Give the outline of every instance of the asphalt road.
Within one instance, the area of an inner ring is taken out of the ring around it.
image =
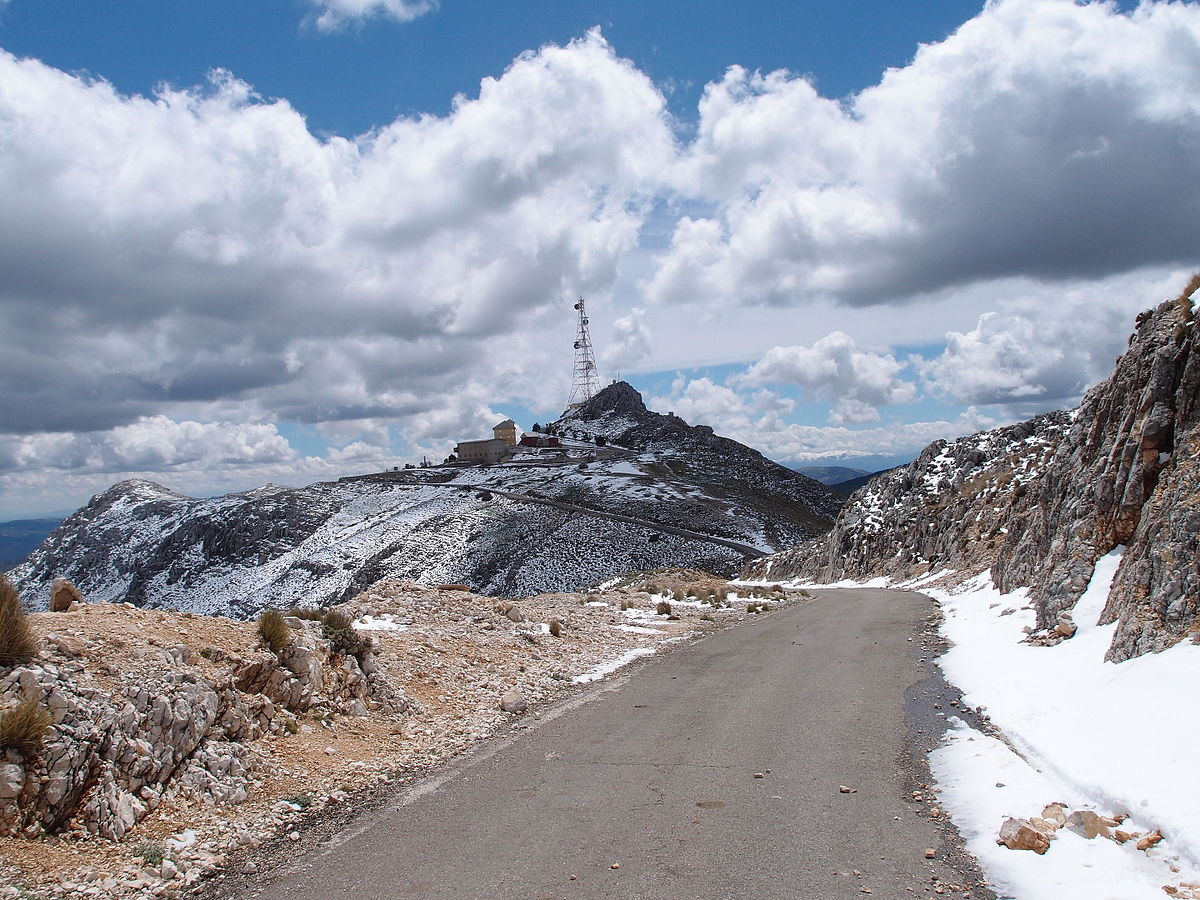
[[[739,898],[808,899],[934,897],[934,887],[967,884],[951,834],[909,795],[923,775],[913,741],[929,741],[913,724],[937,722],[930,709],[918,709],[930,675],[916,650],[932,603],[919,594],[876,590],[823,591],[809,604],[779,611],[643,662],[549,710],[509,736],[492,741],[361,817],[326,843],[244,888],[244,895],[282,900],[341,898]],[[957,888],[955,896],[987,897],[987,890]]]

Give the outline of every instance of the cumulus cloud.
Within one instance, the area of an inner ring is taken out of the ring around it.
[[[797,303],[826,296],[850,303],[876,303],[997,277],[1097,277],[1139,266],[1193,261],[1200,231],[1200,79],[1200,8],[1187,4],[1144,3],[1127,16],[1110,4],[1077,4],[1068,0],[1003,0],[994,2],[942,43],[922,46],[912,63],[844,102],[822,98],[808,81],[780,71],[766,75],[736,67],[704,91],[697,138],[674,172],[679,189],[714,206],[713,215],[681,219],[646,288],[656,301]]]
[[[361,22],[369,18],[382,17],[398,22],[407,22],[438,9],[438,0],[309,0],[310,5],[316,8],[315,26],[322,31],[333,31],[355,22]]]
[[[0,435],[0,473],[33,469],[64,469],[92,473],[111,473],[129,471],[165,471],[185,467],[208,468],[218,465],[281,463],[296,458],[292,448],[273,424],[204,423],[192,421],[176,422],[162,415],[141,418],[133,423],[103,432],[82,433],[48,432],[32,435]]]
[[[910,402],[916,398],[916,388],[912,383],[901,379],[900,375],[905,366],[890,354],[859,349],[854,338],[835,330],[810,346],[773,347],[738,380],[748,385],[789,384],[804,388],[817,397],[831,403],[830,423],[836,425],[870,422],[879,420],[878,407]]]
[[[651,357],[653,346],[653,339],[646,321],[646,312],[644,308],[635,307],[625,316],[616,319],[613,323],[609,343],[601,355],[605,368],[613,373],[634,368]]]
[[[1143,284],[1133,285],[1130,278],[1115,278],[1108,285],[1013,286],[1014,296],[994,311],[981,315],[975,328],[945,333],[946,349],[932,360],[912,360],[919,370],[924,388],[935,397],[972,404],[1003,404],[1044,409],[1074,406],[1088,387],[1110,374],[1115,358],[1124,351],[1137,311],[1176,295],[1187,278],[1175,272],[1170,278],[1150,279],[1142,275]]]
[[[681,377],[676,379],[669,394],[652,400],[654,408],[672,410],[693,424],[709,424],[719,433],[758,449],[771,458],[792,464],[835,458],[915,455],[931,441],[941,438],[949,439],[997,426],[1000,421],[971,407],[952,420],[894,423],[868,428],[850,428],[842,425],[814,426],[787,421],[795,403],[767,389],[746,393],[704,377],[690,379]]]
[[[651,82],[593,33],[575,43],[523,55],[499,78],[484,79],[478,100],[459,98],[450,116],[405,118],[355,140],[315,137],[286,101],[265,102],[229,73],[217,72],[205,90],[164,89],[153,98],[122,96],[110,86],[1,53],[0,211],[10,238],[0,245],[0,323],[11,351],[0,362],[0,420],[25,431],[100,430],[161,412],[177,414],[204,404],[242,405],[242,418],[271,414],[301,422],[411,415],[440,406],[445,385],[496,375],[505,355],[493,339],[529,326],[563,297],[609,285],[621,255],[636,243],[644,184],[674,153],[662,98]]]

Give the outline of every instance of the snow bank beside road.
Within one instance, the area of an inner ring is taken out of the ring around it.
[[[1021,643],[1034,619],[1023,590],[1002,596],[984,574],[953,591],[926,590],[942,604],[945,619],[942,629],[952,648],[938,661],[948,680],[964,692],[963,705],[982,708],[1025,761],[995,741],[957,722],[931,761],[957,825],[995,882],[1017,897],[1049,900],[1164,897],[1163,888],[1200,881],[1200,780],[1195,773],[1200,734],[1194,691],[1200,671],[1200,647],[1186,642],[1164,652],[1116,664],[1103,662],[1115,625],[1096,625],[1121,557],[1119,549],[1098,562],[1091,584],[1072,612],[1079,631],[1070,639],[1049,647]],[[1090,841],[1063,829],[1044,856],[997,847],[994,842],[1003,818],[1039,816],[1044,805],[1057,800],[1106,815],[1129,814],[1125,832],[1161,830],[1168,840],[1147,852],[1099,838]],[[1177,896],[1192,896],[1187,886]]]

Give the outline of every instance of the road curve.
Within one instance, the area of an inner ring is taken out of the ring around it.
[[[915,651],[931,602],[919,594],[878,590],[820,591],[813,602],[767,615],[643,663],[531,719],[525,731],[492,741],[354,822],[324,845],[237,889],[263,900],[438,898],[733,898],[821,900],[934,896],[935,884],[962,884],[944,828],[909,798],[918,776],[904,707],[928,672]],[[985,888],[958,888],[955,896],[991,897]]]

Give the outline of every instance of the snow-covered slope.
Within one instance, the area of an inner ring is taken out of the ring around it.
[[[580,588],[625,572],[675,565],[732,574],[748,557],[781,549],[831,524],[832,516],[786,502],[796,472],[779,479],[767,468],[746,478],[741,456],[732,453],[725,464],[738,471],[722,482],[717,458],[693,456],[691,447],[662,441],[658,451],[620,452],[612,459],[588,459],[598,448],[579,447],[566,460],[528,456],[498,466],[402,470],[295,489],[275,486],[209,499],[189,498],[144,480],[117,484],[70,517],[13,574],[28,601],[44,606],[54,577],[69,577],[90,599],[249,617],[268,605],[316,605],[341,600],[382,578],[409,578],[427,583],[464,583],[481,592],[519,596]],[[678,471],[702,460],[703,477]]]

